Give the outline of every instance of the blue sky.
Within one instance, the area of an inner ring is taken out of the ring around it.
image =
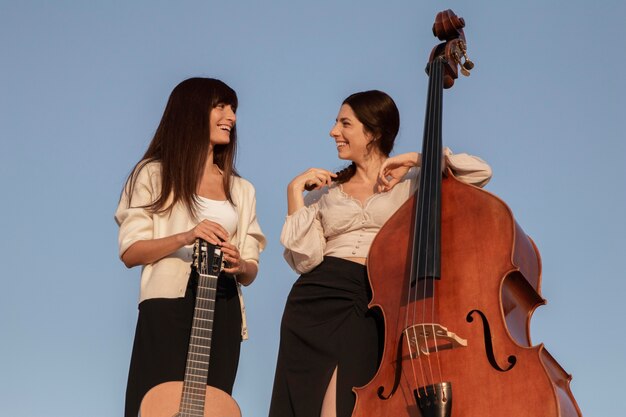
[[[158,1],[0,1],[0,141],[0,185],[4,195],[0,216],[2,275],[0,301],[0,414],[15,416],[120,416],[137,311],[139,269],[127,270],[117,258],[117,228],[112,218],[126,175],[150,142],[171,89],[181,80],[195,75],[221,78],[238,92],[239,172],[258,188],[258,216],[270,243],[262,256],[258,280],[245,291],[251,339],[244,344],[234,395],[246,417],[266,416],[277,350],[279,322],[286,296],[296,276],[282,259],[278,238],[286,210],[285,189],[291,178],[312,165],[334,170],[343,166],[328,135],[342,99],[353,92],[377,88],[393,96],[401,112],[401,128],[395,152],[420,149],[427,82],[423,67],[436,40],[430,31],[436,12],[450,8],[465,19],[469,53],[476,66],[470,78],[461,79],[444,97],[444,143],[455,151],[479,155],[491,164],[495,175],[487,188],[508,203],[522,227],[536,241],[543,259],[543,295],[549,302],[536,311],[530,324],[533,343],[542,343],[573,376],[572,390],[585,416],[625,415],[622,375],[626,372],[624,324],[626,207],[623,124],[625,115],[624,1],[610,0],[600,2],[531,0],[523,2],[455,1],[298,1],[270,0],[264,2]]]

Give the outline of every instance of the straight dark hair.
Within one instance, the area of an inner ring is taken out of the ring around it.
[[[368,152],[371,152],[373,147],[387,158],[393,149],[395,139],[399,130],[400,120],[399,112],[395,103],[389,95],[379,90],[370,90],[352,94],[343,101],[342,105],[348,105],[353,111],[356,117],[364,126],[365,132],[371,134],[373,138],[367,145]],[[356,172],[356,165],[353,163],[337,173],[335,180],[339,184],[347,182]]]
[[[220,80],[208,78],[190,78],[179,83],[171,93],[159,125],[147,150],[128,177],[124,191],[129,197],[129,207],[138,174],[148,163],[156,161],[161,164],[161,194],[152,202],[142,207],[153,213],[169,212],[179,201],[184,204],[192,217],[196,217],[197,200],[196,193],[203,171],[209,149],[210,126],[209,119],[210,111],[220,104],[230,105],[235,113],[238,105],[237,95],[234,90]],[[233,204],[230,189],[232,176],[239,176],[235,168],[237,141],[236,126],[230,132],[229,144],[213,146],[214,162],[221,170],[226,198]]]

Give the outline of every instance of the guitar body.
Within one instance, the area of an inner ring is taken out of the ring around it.
[[[164,417],[185,416],[179,412],[183,388],[183,381],[173,381],[160,384],[149,391],[144,397],[141,404],[140,413],[140,417]],[[203,417],[241,417],[241,411],[234,399],[225,392],[219,389],[210,386],[206,386],[205,401],[207,405],[204,410]]]

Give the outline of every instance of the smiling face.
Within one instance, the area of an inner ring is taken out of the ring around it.
[[[209,115],[210,133],[210,144],[214,146],[217,145],[224,145],[230,143],[230,134],[235,125],[236,119],[235,113],[231,105],[221,103],[212,108]]]
[[[343,104],[340,109],[335,124],[330,132],[330,136],[334,138],[337,146],[339,159],[349,160],[357,162],[366,159],[369,153],[367,146],[372,139],[371,135],[365,129],[364,125],[358,119],[349,105]]]

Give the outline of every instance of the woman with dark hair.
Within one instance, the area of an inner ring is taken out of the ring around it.
[[[389,158],[399,127],[399,113],[393,100],[385,93],[375,90],[353,94],[343,102],[330,136],[334,138],[340,159],[352,161],[348,168],[336,174],[324,169],[312,168],[295,177],[288,186],[288,214],[281,235],[281,242],[285,247],[285,259],[296,272],[302,274],[293,286],[287,301],[281,325],[281,338],[269,417],[349,417],[356,402],[352,387],[365,385],[374,375],[377,368],[381,346],[376,312],[367,310],[371,295],[365,264],[369,248],[375,236],[386,221],[416,190],[418,173],[420,164],[419,154],[412,152]],[[446,149],[446,163],[460,180],[480,186],[486,185],[491,176],[491,169],[481,159],[465,154],[453,155]],[[303,197],[304,189],[314,190]]]
[[[193,315],[197,274],[191,272],[192,246],[197,237],[221,246],[227,266],[219,276],[216,297],[208,384],[231,394],[238,365],[241,340],[248,338],[240,286],[252,283],[258,272],[259,253],[265,245],[265,240],[256,218],[254,186],[237,175],[234,165],[237,144],[236,123],[237,95],[228,85],[216,79],[192,78],[180,83],[172,92],[157,130],[145,154],[135,166],[126,183],[115,216],[119,229],[119,255],[127,267],[142,266],[138,320],[130,366],[126,396],[125,417],[137,416],[143,396],[153,387],[163,382],[183,380]]]

